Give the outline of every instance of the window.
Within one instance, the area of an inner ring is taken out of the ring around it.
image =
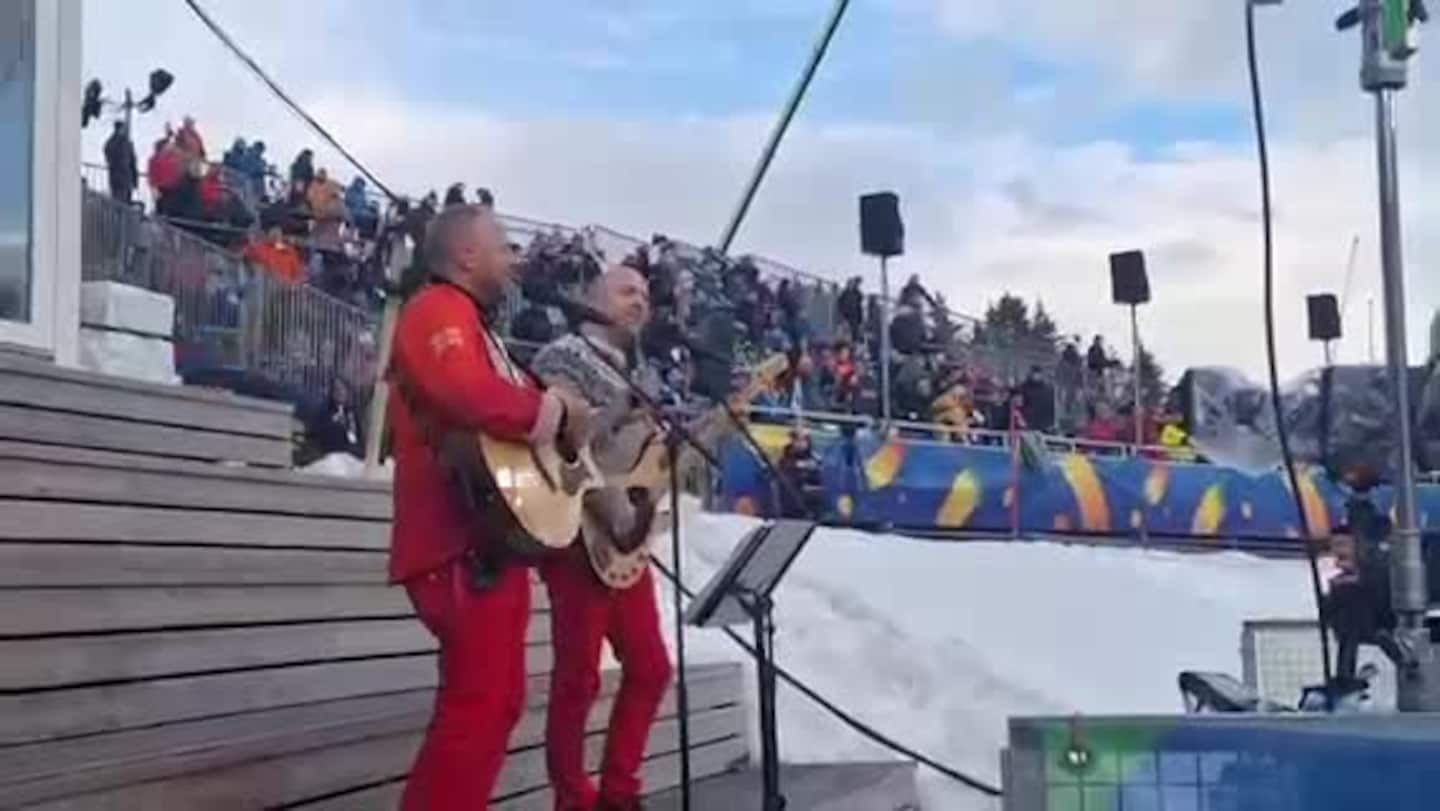
[[[0,1],[0,321],[30,322],[32,318],[32,167],[34,120],[35,66],[34,0]]]

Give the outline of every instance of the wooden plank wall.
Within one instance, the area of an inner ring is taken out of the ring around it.
[[[403,592],[384,583],[391,507],[389,486],[92,448],[0,440],[0,808],[392,808],[429,715],[435,682],[434,641],[413,618]],[[547,603],[538,587],[528,641],[529,705],[496,801],[506,809],[546,807],[542,730],[550,657]],[[692,673],[692,734],[697,775],[722,771],[745,757],[738,666]],[[673,703],[651,736],[647,774],[657,787],[675,783],[678,757]],[[617,682],[611,673],[591,719],[591,761],[598,758],[603,725]]]
[[[225,392],[151,384],[64,368],[10,352],[0,351],[0,438],[59,446],[121,451],[159,457],[235,462],[268,467],[289,466],[294,422],[288,405],[240,397]]]

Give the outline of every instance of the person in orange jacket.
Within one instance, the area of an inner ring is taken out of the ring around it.
[[[298,251],[284,236],[279,226],[271,226],[263,238],[253,238],[241,254],[243,258],[259,266],[287,285],[297,285],[304,282],[306,273],[305,266]]]
[[[397,322],[390,376],[397,390],[389,412],[395,450],[394,519],[389,564],[390,581],[404,586],[420,620],[439,642],[439,683],[432,720],[408,778],[402,801],[404,811],[468,811],[486,806],[505,759],[509,735],[523,713],[526,677],[524,652],[531,596],[528,569],[503,556],[502,540],[465,509],[438,457],[438,438],[451,430],[483,431],[498,438],[537,444],[555,441],[576,449],[586,440],[591,410],[579,398],[561,391],[544,391],[515,365],[484,319],[484,306],[498,300],[516,265],[508,240],[493,215],[477,205],[447,209],[430,225],[425,244],[433,280],[406,304]]]

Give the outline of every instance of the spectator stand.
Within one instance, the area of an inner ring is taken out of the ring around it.
[[[753,323],[738,322],[737,365],[756,360],[770,351],[804,345],[823,355],[840,332],[836,309],[841,287],[834,282],[764,257],[749,256],[731,260],[679,240],[657,238],[648,243],[608,227],[591,225],[580,229],[511,215],[501,215],[500,220],[529,261],[552,262],[557,242],[582,247],[598,264],[644,255],[646,267],[667,265],[674,278],[652,292],[675,299],[669,318],[690,334],[701,334],[701,325],[718,310],[752,314]],[[991,334],[977,341],[977,320],[951,312],[942,301],[932,301],[922,314],[925,347],[916,353],[927,377],[958,374],[971,381],[982,380],[998,399],[1015,387],[1030,369],[1039,367],[1053,383],[1056,413],[1074,413],[1076,400],[1090,404],[1095,396],[1106,400],[1104,392],[1082,376],[1081,396],[1056,380],[1057,346],[1023,346]],[[380,277],[362,278],[352,269],[365,265],[378,250],[374,242],[363,243],[351,261],[335,263],[341,270],[310,276],[320,288],[354,304],[378,310]],[[868,332],[853,347],[865,386],[857,406],[863,411],[880,396],[873,387],[878,359]],[[197,323],[232,325],[238,282],[215,283],[215,312]],[[246,234],[247,229],[171,220],[224,243]],[[219,174],[227,187],[238,186],[237,199],[252,201],[256,196],[253,182],[228,165]],[[502,309],[502,324],[513,327],[529,309],[520,291],[513,291]],[[754,285],[738,302],[726,282],[739,267],[754,267]],[[549,311],[543,315],[544,332],[526,331],[522,338],[538,339],[561,328],[559,312]],[[89,164],[86,169],[88,185],[103,189],[104,166]],[[271,170],[267,176],[278,198],[292,185]],[[311,319],[288,316],[298,309],[287,304],[275,324],[304,323]],[[313,389],[332,390],[331,383],[306,379],[301,384],[313,398]],[[382,203],[373,190],[359,189],[376,211]],[[1107,375],[1105,390],[1121,386],[1120,374]],[[355,344],[359,339],[332,337],[326,345]],[[793,299],[785,314],[778,303],[783,290]],[[113,245],[113,236],[103,249],[128,254],[126,246]],[[148,182],[139,188],[141,202],[150,199]],[[1071,420],[1065,433],[1079,433],[1078,420]],[[921,406],[912,415],[924,420],[930,410]],[[916,395],[923,401],[941,393],[933,391]],[[186,304],[180,308],[187,314],[197,309]],[[345,322],[344,318],[329,318],[328,323]],[[298,343],[305,346],[312,338],[304,337]],[[239,329],[222,325],[211,330]]]
[[[248,265],[239,255],[100,195],[86,191],[82,211],[83,231],[82,280],[124,282],[168,295],[174,299],[177,369],[188,384],[220,387],[239,393],[295,403],[303,422],[338,405],[357,410],[369,397],[375,362],[375,320],[372,312],[338,299],[313,286],[288,284]]]

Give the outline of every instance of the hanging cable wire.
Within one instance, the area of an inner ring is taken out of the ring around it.
[[[1320,636],[1323,675],[1326,687],[1324,692],[1327,711],[1333,711],[1333,698],[1329,689],[1332,677],[1329,634],[1324,621],[1324,598],[1317,555],[1294,459],[1291,452],[1280,390],[1275,331],[1274,301],[1273,218],[1272,212],[1269,155],[1257,54],[1255,26],[1255,0],[1245,0],[1245,28],[1252,108],[1259,160],[1262,213],[1264,283],[1264,320],[1270,393],[1279,445],[1295,505],[1303,543],[1305,547]]]
[[[362,175],[393,202],[401,199],[357,158],[342,145],[330,132],[295,101],[266,72],[195,0],[183,0],[203,24],[283,103],[318,135],[348,161]]]
[[[999,797],[1003,795],[1002,790],[982,780],[940,763],[894,740],[854,717],[776,664],[774,668],[778,678],[796,690],[843,723],[870,740],[900,755],[927,767],[940,774],[988,796]],[[658,560],[653,560],[654,564],[668,582],[687,598],[693,601],[695,594],[676,580],[671,570]],[[753,658],[759,654],[754,646],[735,631],[727,627],[721,629],[737,645]]]

